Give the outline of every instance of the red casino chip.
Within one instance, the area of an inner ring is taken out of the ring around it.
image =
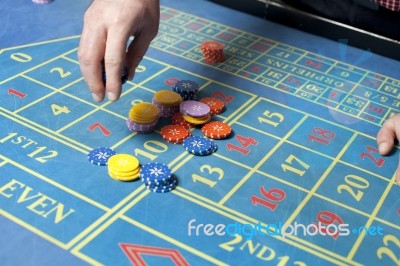
[[[179,125],[180,125],[186,128],[187,129],[194,128],[197,126],[188,122],[183,118],[183,114],[179,112],[177,112],[173,114],[172,119],[172,124]]]
[[[224,110],[225,106],[224,102],[214,97],[207,97],[199,100],[201,102],[209,106],[210,108],[210,114],[213,115],[219,115]]]
[[[232,128],[226,123],[218,121],[211,121],[203,126],[201,129],[203,133],[207,138],[216,139],[223,139],[227,137],[231,134],[232,130]]]
[[[169,125],[162,127],[160,132],[164,140],[165,140],[170,143],[177,144],[183,143],[184,139],[185,139],[191,135],[190,131],[184,127],[180,125]]]
[[[224,45],[221,43],[214,41],[206,41],[202,43],[201,48],[204,60],[208,63],[219,63],[224,61]]]

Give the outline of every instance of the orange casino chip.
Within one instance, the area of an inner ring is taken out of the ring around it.
[[[210,108],[210,114],[212,115],[216,115],[221,114],[225,106],[224,102],[214,97],[207,97],[205,98],[200,99],[200,103],[201,102],[209,106]]]
[[[169,125],[162,127],[160,132],[164,140],[165,140],[170,143],[178,144],[183,142],[184,140],[185,139],[191,135],[190,131],[183,126],[179,125]]]
[[[226,123],[218,121],[211,121],[203,126],[201,129],[203,133],[207,138],[216,139],[222,139],[227,137],[231,134],[232,130],[230,126]]]
[[[224,60],[224,45],[221,43],[214,41],[205,41],[201,44],[201,48],[204,60],[208,63],[216,63],[223,62]]]

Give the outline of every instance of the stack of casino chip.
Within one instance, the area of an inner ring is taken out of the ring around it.
[[[145,165],[141,168],[139,176],[141,180],[148,190],[159,193],[163,193],[172,191],[177,185],[177,179],[172,173],[171,169],[165,164],[156,162],[152,162]]]
[[[198,100],[201,102],[208,105],[210,108],[210,114],[211,116],[218,115],[222,113],[225,107],[225,106],[224,102],[214,97],[208,97]]]
[[[160,132],[164,140],[170,143],[175,144],[181,144],[184,140],[185,139],[191,135],[190,131],[183,126],[179,125],[168,125],[163,127],[162,127]]]
[[[206,104],[199,102],[200,101],[186,100],[188,101],[183,101],[180,105],[180,113],[182,113],[184,120],[185,120],[190,123],[196,125],[201,125],[206,123],[210,121],[211,117],[210,112],[210,107]]]
[[[178,80],[174,85],[171,90],[180,94],[183,100],[194,100],[197,92],[199,90],[199,86],[195,81],[189,80]]]
[[[143,102],[135,105],[132,107],[129,113],[129,116],[126,122],[129,129],[134,132],[141,133],[147,133],[153,131],[158,121],[160,111],[157,106],[150,103]]]
[[[126,154],[117,154],[110,157],[108,161],[108,172],[111,177],[116,180],[123,181],[131,181],[135,180],[139,178],[140,169],[140,165],[138,159],[132,155]]]
[[[152,104],[153,104],[159,108],[160,112],[160,116],[163,117],[169,118],[173,116],[173,114],[179,111],[179,106],[180,104],[183,100],[181,96],[181,95],[176,92],[167,90],[162,90],[155,93],[153,98],[152,100]]]
[[[173,114],[172,119],[172,124],[179,125],[180,125],[186,128],[187,129],[194,128],[197,126],[194,124],[190,123],[183,118],[183,114],[179,112],[177,112]]]
[[[201,129],[203,133],[207,138],[216,139],[222,139],[226,138],[230,135],[232,130],[230,126],[226,123],[218,121],[212,121],[208,123],[204,125],[203,125]]]
[[[204,41],[201,45],[201,49],[203,56],[204,60],[208,63],[212,64],[215,63],[219,63],[224,61],[224,53],[223,48],[224,50],[224,45],[221,43],[214,41]]]
[[[183,143],[183,148],[184,146],[185,150],[192,154],[199,156],[204,156],[209,155],[217,151],[218,147],[216,143],[212,140],[204,137],[196,136],[193,136],[186,138]]]
[[[88,160],[93,164],[101,166],[106,166],[110,157],[116,154],[116,152],[110,148],[100,147],[99,147],[90,151],[87,155]]]

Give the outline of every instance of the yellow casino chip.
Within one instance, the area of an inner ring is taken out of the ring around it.
[[[124,173],[131,172],[139,168],[139,162],[137,158],[129,154],[117,154],[112,156],[111,156],[108,161],[108,169],[116,173]]]
[[[210,121],[211,117],[211,116],[209,113],[208,115],[201,117],[192,117],[187,115],[183,115],[183,119],[192,124],[199,125],[204,124]]]
[[[160,104],[164,106],[176,106],[180,104],[183,100],[181,96],[181,95],[176,92],[168,90],[163,90],[156,92],[154,95],[154,99]]]
[[[124,176],[119,175],[109,171],[109,173],[110,177],[111,177],[116,180],[121,181],[131,181],[135,180],[139,178],[139,172],[140,174],[139,170],[136,174]]]
[[[159,117],[160,111],[157,106],[154,105],[150,103],[143,102],[135,105],[132,107],[129,113],[129,117],[133,122],[140,123],[150,123],[154,121]]]

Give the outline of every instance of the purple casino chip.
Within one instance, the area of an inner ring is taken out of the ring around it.
[[[128,118],[126,121],[127,126],[129,130],[134,132],[141,133],[149,133],[153,131],[157,123],[157,120],[153,122],[144,124],[136,123],[131,120]]]
[[[210,110],[210,107],[207,105],[203,103],[198,101],[189,100],[187,101],[183,101],[180,105],[180,112],[185,115],[187,115],[193,117],[203,117],[209,114]]]

